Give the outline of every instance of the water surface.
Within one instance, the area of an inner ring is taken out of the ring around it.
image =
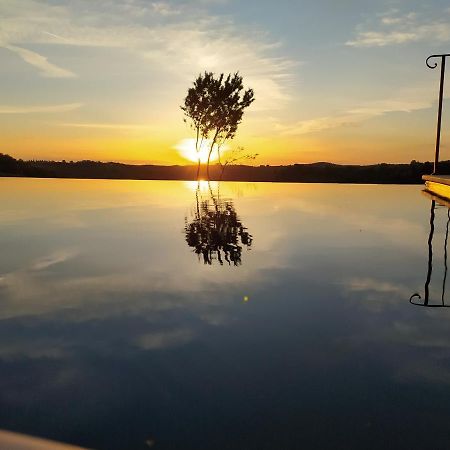
[[[448,448],[448,424],[450,417],[450,310],[417,306],[409,302],[411,295],[416,303],[429,305],[446,303],[446,238],[448,210],[423,195],[419,186],[386,186],[295,184],[201,183],[141,181],[0,179],[0,427],[97,449],[146,449],[151,442],[157,449],[377,449]]]

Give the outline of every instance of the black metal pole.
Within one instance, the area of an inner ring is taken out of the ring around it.
[[[411,296],[409,300],[410,303],[417,306],[435,306],[433,305],[429,305],[429,285],[430,285],[433,268],[433,240],[435,228],[434,224],[435,216],[436,201],[432,199],[431,203],[430,218],[429,225],[430,223],[430,230],[428,238],[428,261],[427,274],[424,288],[425,292],[425,297],[423,303],[417,303],[415,299],[421,300],[421,297],[419,293],[416,293]]]
[[[437,174],[438,165],[439,161],[440,145],[441,129],[442,111],[443,97],[444,89],[445,69],[446,57],[450,55],[450,54],[442,54],[438,55],[432,55],[427,58],[426,63],[428,67],[433,69],[437,67],[437,63],[434,63],[434,65],[430,65],[428,61],[432,58],[441,58],[441,68],[440,81],[439,96],[438,107],[437,128],[436,141],[435,156],[433,174]]]
[[[437,125],[436,148],[435,153],[434,170],[434,174],[438,173],[437,172],[437,168],[439,160],[440,146],[441,127],[442,113],[443,93],[444,89],[445,67],[446,57],[442,56],[441,68],[440,85],[439,95],[438,112]]]
[[[435,207],[436,203],[433,199],[431,203],[430,218],[430,231],[428,239],[428,265],[427,276],[425,284],[425,297],[423,305],[427,306],[429,302],[429,288],[433,267],[433,239],[434,233]]]
[[[449,231],[450,219],[450,209],[448,209],[447,212],[447,219],[446,230],[444,246],[444,274],[441,300],[443,307],[445,304],[445,298],[446,280],[447,276],[448,268],[447,260],[448,254],[447,248]]]

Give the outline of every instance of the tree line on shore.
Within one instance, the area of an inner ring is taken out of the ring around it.
[[[245,165],[230,165],[224,173],[220,165],[212,165],[209,169],[209,179],[226,181],[273,182],[373,183],[390,184],[422,184],[422,175],[429,174],[433,172],[433,164],[429,162],[422,162],[412,161],[408,164],[391,164],[383,163],[371,165],[342,165],[323,162],[280,166],[261,165],[257,166]],[[182,180],[192,180],[197,178],[197,165],[182,166],[178,165],[171,166],[153,165],[132,165],[113,162],[100,162],[87,160],[81,161],[62,161],[26,160],[16,159],[9,155],[0,153],[0,176],[55,178],[129,179]],[[440,174],[450,174],[450,161],[442,161],[439,166]],[[206,169],[202,168],[199,178],[206,178]]]

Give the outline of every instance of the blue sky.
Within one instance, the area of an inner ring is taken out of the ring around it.
[[[232,147],[243,145],[250,153],[259,153],[257,163],[286,163],[324,160],[349,163],[392,162],[432,159],[435,127],[438,70],[427,69],[424,62],[429,53],[450,52],[450,5],[443,1],[254,1],[242,2],[226,0],[156,1],[133,0],[123,1],[62,1],[0,0],[0,131],[3,137],[2,151],[24,158],[89,159],[163,163],[184,163],[176,148],[178,142],[191,136],[178,107],[194,77],[204,70],[242,73],[245,84],[255,89],[256,100],[245,116]],[[448,135],[444,126],[443,159],[446,155]]]

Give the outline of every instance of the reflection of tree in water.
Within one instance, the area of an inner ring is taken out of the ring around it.
[[[209,185],[210,197],[205,199],[201,197],[200,187],[197,187],[196,194],[196,207],[192,215],[194,220],[190,221],[186,217],[185,230],[186,241],[198,256],[203,258],[203,263],[211,265],[215,259],[222,265],[226,261],[230,265],[237,266],[241,264],[241,257],[243,247],[251,248],[252,242],[252,237],[242,223],[237,214],[232,200],[220,200],[219,189],[216,196]]]

